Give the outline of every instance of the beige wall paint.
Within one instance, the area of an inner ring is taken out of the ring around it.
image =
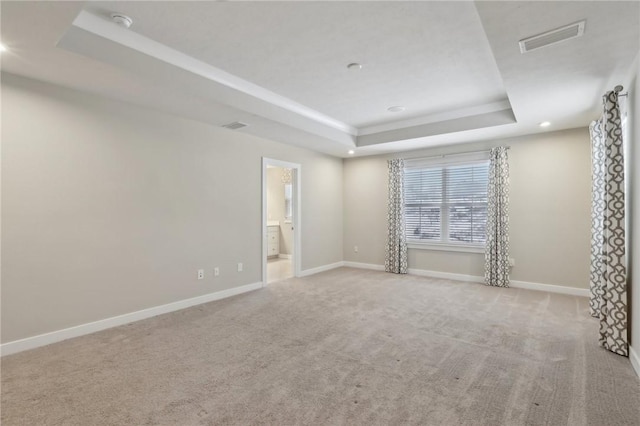
[[[515,280],[582,288],[588,288],[590,223],[590,150],[588,129],[583,128],[480,143],[459,145],[403,153],[395,156],[408,158],[487,149],[499,145],[509,145],[511,194],[510,199],[511,255],[517,261],[511,276]],[[387,160],[390,156],[377,156],[344,160],[345,260],[379,265],[384,263],[384,248],[386,232]],[[483,275],[483,254],[409,249],[409,268],[479,276]],[[356,244],[359,250],[354,252]]]
[[[280,221],[284,216],[284,186],[281,180],[282,174],[282,168],[271,167],[267,169],[267,221]]]
[[[7,342],[246,284],[261,282],[261,156],[302,164],[302,270],[343,260],[342,161],[328,156],[185,119],[19,77],[2,74],[2,342]],[[206,269],[205,280],[196,280],[196,270]],[[236,273],[236,262],[244,262],[244,272]],[[218,265],[222,275],[214,278],[211,270]]]
[[[278,221],[280,226],[279,231],[279,254],[293,254],[293,227],[291,221],[287,221],[286,217],[285,200],[285,185],[282,180],[284,172],[284,168],[277,167],[267,168],[267,212],[269,221]]]

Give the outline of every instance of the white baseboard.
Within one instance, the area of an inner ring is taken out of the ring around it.
[[[638,376],[640,377],[640,357],[638,353],[636,352],[632,346],[629,346],[629,358],[632,366]]]
[[[301,271],[300,276],[300,277],[304,277],[312,275],[334,269],[344,266],[344,262],[340,261],[335,263],[329,264],[314,268],[308,269]]]
[[[471,282],[484,283],[484,277],[453,273],[425,270],[418,269],[414,269],[410,268],[408,271],[409,274],[414,275],[431,277],[436,278],[447,279],[459,281]]]
[[[356,268],[363,269],[367,269],[379,271],[383,271],[385,270],[384,265],[380,265],[364,263],[345,261],[343,266]]]
[[[114,327],[197,305],[226,298],[262,288],[262,282],[257,282],[212,293],[133,312],[64,329],[5,343],[0,346],[0,352],[2,356],[8,355],[77,337]]]
[[[527,282],[523,281],[512,280],[510,283],[510,287],[549,292],[563,294],[585,297],[589,297],[590,293],[589,289],[583,289],[579,288],[555,285],[536,283]]]
[[[540,291],[550,292],[585,297],[589,297],[589,289],[584,289],[554,285],[512,280],[509,287]],[[414,275],[468,282],[484,283],[484,277],[478,276],[445,272],[409,268],[408,274]],[[345,261],[343,266],[381,271],[384,271],[384,266],[380,265],[354,262]]]
[[[278,258],[283,259],[292,259],[292,254],[278,254]]]

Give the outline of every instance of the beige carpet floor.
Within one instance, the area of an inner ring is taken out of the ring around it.
[[[393,425],[640,425],[640,383],[626,358],[605,351],[597,345],[597,323],[588,316],[588,301],[584,298],[515,289],[488,288],[483,285],[343,268],[304,278],[287,280],[253,292],[2,358],[2,425],[185,425],[244,424]]]

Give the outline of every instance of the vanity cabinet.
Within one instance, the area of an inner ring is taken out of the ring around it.
[[[279,234],[280,228],[277,224],[276,226],[267,226],[267,256],[270,257],[279,255],[279,239],[280,241]]]

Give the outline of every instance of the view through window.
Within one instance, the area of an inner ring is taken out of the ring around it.
[[[406,235],[409,243],[431,243],[484,246],[487,215],[487,193],[489,160],[473,161],[430,164],[426,161],[414,166],[409,160],[404,176]]]

